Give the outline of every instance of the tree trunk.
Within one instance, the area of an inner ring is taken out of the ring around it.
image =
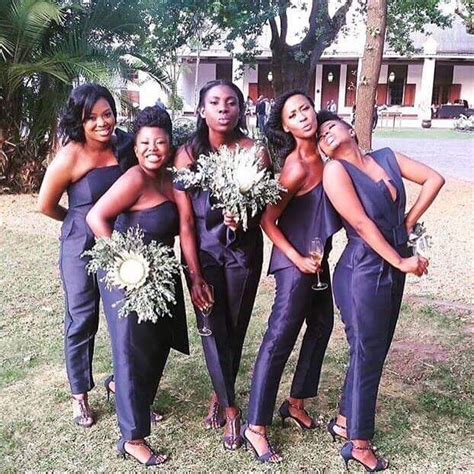
[[[362,65],[360,77],[360,81],[357,88],[355,129],[359,140],[360,147],[365,150],[371,150],[372,144],[372,128],[374,116],[374,110],[377,88],[382,60],[386,28],[387,10],[387,4],[386,0],[368,0],[367,5],[368,10],[366,40],[362,61]]]
[[[301,54],[300,57],[306,56],[307,60],[303,61],[296,59],[295,53],[295,49],[285,44],[280,44],[272,47],[272,60],[271,65],[273,77],[273,85],[276,97],[277,96],[288,90],[297,88],[305,91],[309,95],[314,96],[314,90],[311,90],[314,83],[310,80],[314,76],[317,60],[311,61],[311,51],[307,51],[305,55]],[[321,45],[321,48],[314,48],[321,50],[318,60],[324,50],[325,46]]]

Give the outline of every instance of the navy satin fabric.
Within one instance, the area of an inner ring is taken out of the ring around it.
[[[207,320],[207,324],[213,332],[212,336],[202,338],[203,347],[208,369],[214,389],[223,407],[234,406],[235,398],[235,382],[240,364],[244,340],[252,312],[261,272],[263,257],[263,238],[259,225],[260,215],[249,220],[249,228],[245,233],[239,228],[235,233],[223,224],[222,209],[213,210],[209,192],[190,190],[195,220],[200,260],[205,280],[214,286],[215,301],[212,313]],[[202,315],[196,310],[197,323],[200,328],[203,324]]]
[[[258,425],[271,425],[272,418],[279,385],[285,365],[295,345],[303,323],[307,322],[295,372],[293,378],[290,394],[293,398],[304,399],[316,396],[324,357],[333,326],[334,315],[329,266],[327,260],[331,247],[331,236],[341,228],[341,220],[326,196],[320,184],[311,191],[301,196],[294,197],[288,204],[278,222],[278,226],[289,241],[302,255],[308,255],[311,238],[320,237],[325,244],[325,255],[322,265],[321,280],[330,284],[326,291],[315,291],[310,287],[317,282],[315,275],[304,274],[274,245],[269,272],[275,275],[276,287],[275,298],[267,329],[260,348],[254,368],[249,405],[249,422]]]
[[[392,339],[400,308],[405,279],[405,274],[394,268],[384,260],[365,243],[349,223],[344,221],[348,242],[334,272],[334,292],[336,304],[340,310],[350,348],[350,361],[342,396],[340,410],[347,419],[348,434],[351,439],[371,439],[374,434],[376,400],[384,361]],[[398,165],[392,150],[385,148],[372,153],[373,157],[386,172],[398,194],[394,202],[386,184],[382,181],[376,182],[350,163],[340,160],[352,180],[353,184],[366,213],[382,232],[390,244],[403,256],[407,256],[407,234],[404,227],[404,218],[406,199],[405,191]]]
[[[189,350],[183,293],[181,279],[176,277],[176,305],[171,305],[172,317],[166,316],[159,318],[157,323],[147,322],[138,323],[136,313],[131,313],[125,318],[118,318],[119,305],[113,306],[123,298],[123,290],[116,289],[110,290],[106,289],[103,283],[99,282],[105,312],[111,337],[114,368],[114,377],[116,384],[116,407],[119,424],[122,435],[126,440],[147,437],[150,433],[150,410],[171,347],[188,354]],[[144,242],[157,241],[172,246],[179,229],[179,218],[176,205],[169,200],[157,206],[144,210],[125,213],[118,217],[114,228],[122,232],[138,224],[145,233]]]
[[[309,192],[303,195],[295,196],[289,203],[278,222],[278,226],[287,239],[301,255],[308,255],[310,241],[314,238],[319,237],[325,244],[327,239],[339,230],[342,226],[342,221],[324,192],[322,184],[319,184]],[[273,246],[269,269],[270,275],[281,269],[293,266],[293,263],[275,246]]]
[[[93,169],[79,180],[68,187],[69,208],[61,229],[60,262],[60,268],[66,302],[65,325],[65,355],[67,372],[72,394],[78,394],[85,393],[93,388],[92,365],[94,346],[94,339],[98,328],[99,314],[99,291],[95,275],[89,275],[85,268],[88,258],[81,258],[81,254],[92,247],[95,242],[94,235],[85,220],[87,213],[95,203],[110,187],[122,173],[119,165]]]

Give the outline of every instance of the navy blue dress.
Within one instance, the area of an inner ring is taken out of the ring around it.
[[[136,312],[124,318],[118,318],[119,305],[113,305],[123,299],[123,290],[117,289],[107,290],[103,282],[99,282],[104,308],[108,323],[112,344],[116,398],[116,408],[119,425],[123,438],[127,440],[144,438],[150,434],[150,411],[169,352],[171,347],[188,355],[189,350],[183,293],[181,280],[178,275],[175,280],[175,296],[177,304],[171,306],[172,316],[159,317],[157,324],[149,321],[138,323]],[[128,228],[138,225],[144,232],[144,242],[158,241],[173,248],[174,238],[179,232],[179,217],[175,203],[165,201],[159,205],[145,210],[124,213],[117,218],[115,229],[125,233]]]
[[[97,201],[122,174],[121,168],[117,165],[93,169],[76,182],[70,185],[67,189],[69,201],[69,207],[61,229],[60,262],[61,276],[65,293],[66,304],[65,325],[65,355],[67,372],[72,394],[86,393],[93,388],[92,365],[95,335],[98,329],[99,315],[99,293],[96,276],[88,274],[85,268],[88,259],[80,256],[85,251],[91,249],[95,242],[95,238],[85,219],[88,212]]]
[[[252,312],[261,273],[263,258],[263,237],[259,226],[260,214],[249,220],[248,229],[245,233],[240,228],[235,232],[225,226],[221,209],[211,210],[212,203],[208,192],[194,190],[190,192],[195,219],[200,260],[205,280],[214,286],[215,301],[212,312],[206,323],[212,331],[212,336],[202,338],[202,342],[208,369],[214,389],[218,396],[220,402],[224,407],[235,406],[235,383],[240,364],[244,340]],[[199,327],[203,324],[201,312],[195,311]]]
[[[357,233],[348,222],[343,221],[348,239],[347,245],[336,267],[334,275],[334,291],[336,304],[340,310],[350,348],[350,362],[344,386],[340,409],[341,414],[347,417],[347,426],[350,439],[372,439],[374,432],[376,399],[384,361],[391,343],[401,304],[405,279],[405,274],[393,267],[374,251]],[[387,147],[372,153],[373,158],[384,169],[396,191],[396,200],[392,199],[391,193],[383,180],[376,182],[352,164],[343,160],[339,160],[351,178],[352,182],[367,215],[375,223],[386,239],[402,257],[408,256],[407,243],[407,235],[404,223],[406,196],[400,170],[393,151]]]
[[[304,274],[275,246],[273,246],[269,272],[274,274],[276,282],[276,290],[274,304],[257,358],[254,369],[250,396],[248,421],[252,424],[266,426],[271,424],[279,385],[285,365],[294,347],[304,321],[306,328],[290,392],[291,397],[302,399],[316,396],[317,392],[323,359],[332,330],[334,315],[329,268],[327,259],[331,248],[331,236],[341,228],[341,220],[324,192],[323,188],[320,184],[305,194],[293,197],[278,220],[278,226],[287,239],[301,255],[308,255],[310,241],[317,236],[326,243],[321,276],[322,281],[327,282],[330,287],[324,291],[314,291],[311,287],[316,281],[315,275]]]

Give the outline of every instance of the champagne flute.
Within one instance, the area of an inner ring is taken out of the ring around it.
[[[210,315],[212,312],[213,308],[213,304],[211,304],[200,310],[201,314],[203,317],[203,324],[202,328],[198,328],[197,332],[201,336],[206,337],[212,335],[212,331],[207,327],[206,323],[207,319]],[[213,301],[214,301],[214,287],[208,283],[207,287],[211,296]]]
[[[322,241],[319,237],[315,237],[317,238],[312,239],[310,243],[309,254],[312,260],[318,265],[317,278],[317,284],[313,284],[311,288],[314,290],[319,291],[324,290],[328,288],[328,284],[320,281],[320,274],[319,276],[322,261],[324,254],[324,245]]]

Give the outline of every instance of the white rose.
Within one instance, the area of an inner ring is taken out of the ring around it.
[[[240,193],[245,194],[251,189],[253,185],[260,181],[264,174],[265,170],[259,172],[257,166],[241,166],[236,170],[235,177],[236,181],[239,188]]]

